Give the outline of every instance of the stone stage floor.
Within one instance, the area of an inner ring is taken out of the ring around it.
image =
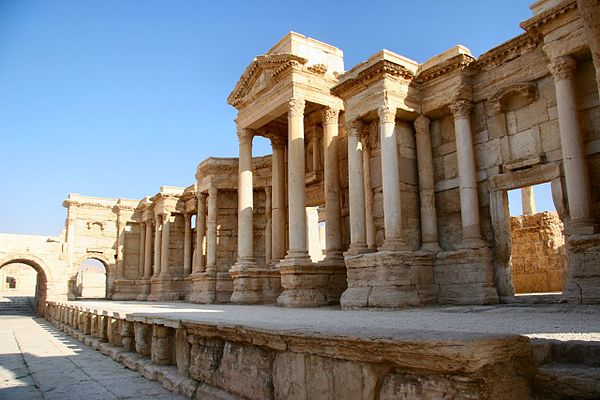
[[[491,335],[516,334],[534,338],[562,340],[600,341],[600,306],[563,304],[532,305],[508,304],[489,306],[439,306],[392,311],[342,311],[337,307],[294,309],[284,308],[271,305],[234,305],[196,304],[180,302],[146,302],[124,301],[80,301],[65,302],[66,304],[90,310],[102,310],[105,314],[132,319],[140,318],[178,322],[192,322],[225,327],[241,327],[285,333],[301,333],[305,335],[336,335],[368,339],[400,339],[410,337],[456,337],[462,334],[478,334]]]

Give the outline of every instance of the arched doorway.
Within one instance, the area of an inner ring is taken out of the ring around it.
[[[93,257],[83,259],[78,268],[75,283],[74,294],[79,298],[106,298],[107,278],[107,268],[103,261]]]
[[[30,304],[33,311],[39,314],[43,314],[47,295],[48,276],[41,263],[29,258],[24,258],[14,257],[0,262],[0,279],[2,279],[2,289],[0,296],[16,304],[25,301]]]

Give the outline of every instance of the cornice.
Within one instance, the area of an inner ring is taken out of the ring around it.
[[[541,26],[555,19],[568,12],[577,8],[576,0],[570,0],[565,3],[544,12],[520,23],[520,27],[525,30],[529,31],[537,29]]]
[[[388,60],[381,60],[359,72],[355,78],[350,78],[331,88],[330,92],[331,94],[342,98],[347,96],[354,88],[360,85],[368,86],[371,81],[380,79],[391,76],[391,77],[409,80],[414,78],[414,74],[404,66],[395,63]]]
[[[114,204],[108,204],[97,202],[93,202],[73,200],[65,200],[63,203],[63,207],[69,208],[70,207],[81,207],[112,210],[118,206]],[[122,205],[119,207],[123,207]]]
[[[502,64],[517,56],[534,49],[542,42],[543,38],[538,32],[526,32],[488,51],[480,56],[474,65],[481,70],[487,70]]]
[[[416,76],[415,81],[418,83],[424,83],[458,69],[463,69],[475,62],[475,58],[473,56],[466,54],[459,54],[422,71]]]

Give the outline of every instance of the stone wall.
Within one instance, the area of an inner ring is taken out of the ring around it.
[[[563,224],[556,212],[543,212],[528,216],[511,217],[512,235],[512,269],[513,283],[517,293],[555,292],[564,291],[567,275],[567,260],[565,244],[563,233]]]
[[[4,266],[0,270],[0,296],[23,295],[34,296],[36,292],[37,278],[37,273],[33,268],[25,264],[16,263]],[[11,281],[14,280],[14,285],[11,286]]]

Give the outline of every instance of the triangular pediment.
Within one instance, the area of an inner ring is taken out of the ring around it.
[[[276,81],[279,74],[295,65],[303,65],[307,63],[307,59],[293,54],[285,53],[283,54],[269,54],[256,57],[251,64],[247,67],[229,96],[227,102],[231,105],[235,107],[243,103],[245,99],[249,97],[253,98],[273,85]]]

